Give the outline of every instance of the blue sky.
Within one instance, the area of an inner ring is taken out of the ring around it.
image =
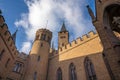
[[[32,43],[34,39],[36,30],[40,28],[46,28],[53,32],[53,34],[52,43],[53,41],[56,49],[57,47],[58,36],[57,34],[61,28],[64,20],[66,27],[70,34],[70,38],[69,40],[70,42],[75,39],[87,33],[92,30],[96,30],[95,29],[92,24],[91,19],[89,15],[87,10],[86,6],[88,3],[94,12],[95,14],[95,7],[94,9],[95,3],[94,5],[94,0],[9,0],[11,1],[4,0],[0,0],[0,9],[2,9],[3,15],[5,18],[7,24],[12,35],[18,27],[18,31],[19,30],[17,34],[16,45],[19,51],[22,52],[20,51],[27,53],[28,55],[28,53],[31,48]],[[48,21],[48,25],[47,22],[47,20]],[[46,26],[47,23],[47,27]]]

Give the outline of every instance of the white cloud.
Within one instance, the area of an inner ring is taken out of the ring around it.
[[[83,21],[84,19],[82,9],[80,8],[80,4],[81,5],[85,4],[85,1],[81,0],[25,0],[25,2],[28,7],[28,11],[29,11],[28,13],[24,13],[21,15],[21,19],[16,21],[15,24],[18,27],[23,27],[25,30],[25,32],[27,36],[27,40],[29,43],[29,45],[27,43],[25,47],[25,43],[27,42],[23,43],[22,49],[21,50],[26,52],[24,48],[29,47],[27,48],[31,48],[29,46],[31,46],[30,41],[33,41],[34,39],[35,34],[36,30],[42,28],[46,28],[46,24],[48,20],[47,29],[48,29],[52,31],[53,33],[53,40],[55,40],[55,42],[57,45],[56,41],[57,42],[55,38],[56,38],[56,34],[54,33],[58,32],[58,31],[62,25],[60,21],[61,19],[65,20],[65,21],[69,26],[73,26],[72,27],[68,27],[69,30],[69,28],[74,32],[71,32],[76,34],[74,34],[75,38],[76,38],[85,31],[85,28],[86,24],[84,24]],[[88,25],[90,24],[87,24],[87,26]]]
[[[31,42],[23,42],[22,47],[20,50],[22,52],[24,52],[29,53],[29,52],[31,48]]]

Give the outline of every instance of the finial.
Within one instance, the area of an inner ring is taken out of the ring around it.
[[[93,22],[96,20],[96,17],[95,17],[93,12],[91,8],[90,9],[89,5],[86,6],[91,17]]]

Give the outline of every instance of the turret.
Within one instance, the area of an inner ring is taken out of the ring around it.
[[[3,24],[5,23],[5,20],[3,16],[2,15],[2,11],[0,9],[0,27],[4,25]]]
[[[61,30],[58,34],[58,43],[59,45],[58,46],[59,48],[64,46],[69,43],[69,33],[66,29],[64,22],[61,29]]]
[[[27,76],[26,74],[25,80],[46,80],[48,65],[48,58],[50,47],[52,35],[52,32],[46,29],[40,29],[36,32],[36,36],[32,47],[31,51],[29,55],[29,60],[28,67],[29,65],[27,72]]]

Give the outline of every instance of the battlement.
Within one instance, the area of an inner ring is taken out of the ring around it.
[[[65,34],[63,33],[68,33],[68,31],[63,31],[58,33]]]
[[[75,40],[74,40],[70,43],[58,49],[60,50],[57,51],[62,52],[68,50],[74,47],[84,43],[98,36],[98,34],[92,31],[91,31],[87,34],[83,35],[83,36],[78,38]]]
[[[43,28],[42,29],[38,29],[36,33],[43,32],[43,31],[48,32],[52,32],[50,30]]]

